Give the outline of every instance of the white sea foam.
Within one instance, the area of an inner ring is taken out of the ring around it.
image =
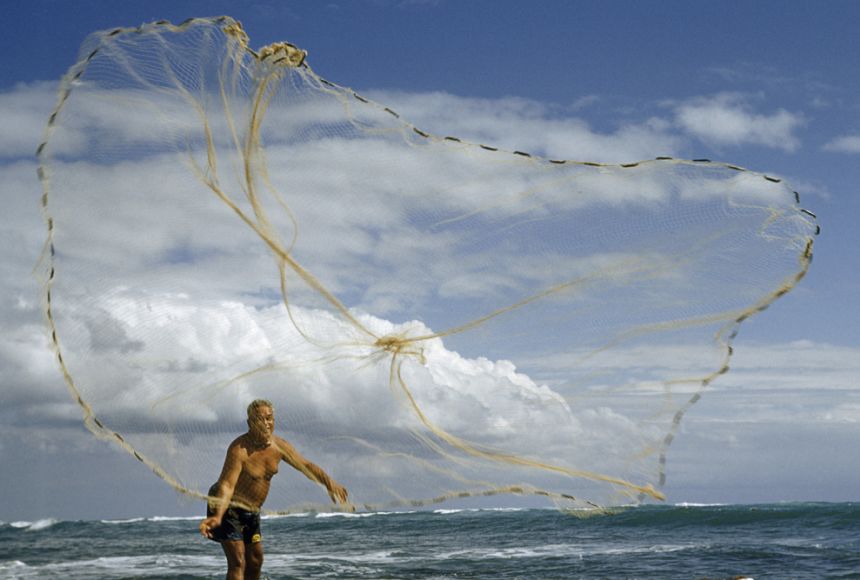
[[[0,572],[17,572],[25,570],[31,567],[21,561],[17,560],[11,560],[13,561],[0,562]]]
[[[300,512],[288,514],[279,514],[263,515],[261,519],[274,519],[296,517],[331,518],[341,517],[348,518],[362,518],[378,516],[396,516],[419,513],[419,510],[397,510],[395,511],[349,512]],[[465,512],[473,513],[478,512],[515,512],[526,511],[531,508],[499,507],[501,508],[440,508],[426,512],[440,515],[444,515]]]
[[[51,518],[36,520],[28,529],[28,531],[36,531],[43,530],[49,528],[58,523],[58,520]]]
[[[496,507],[494,508],[441,508],[435,509],[432,513],[440,515],[445,515],[464,512],[468,513],[489,512],[516,512],[525,511],[530,508],[502,507]]]
[[[38,531],[46,529],[58,523],[58,520],[51,518],[46,518],[44,519],[40,519],[33,522],[27,521],[21,521],[11,522],[9,525],[14,528],[23,529],[26,531]]]
[[[409,511],[384,511],[362,512],[323,512],[308,514],[316,518],[334,518],[338,517],[351,518],[362,518],[382,516],[397,516],[418,513],[414,510]]]
[[[197,556],[173,554],[115,557],[102,557],[94,559],[66,561],[52,563],[39,566],[31,566],[15,561],[20,566],[8,568],[8,570],[15,573],[15,577],[38,577],[87,578],[97,576],[115,577],[129,575],[136,577],[161,577],[167,574],[191,570],[209,573],[219,572],[224,566],[222,556]],[[0,567],[0,571],[6,571],[6,569]]]
[[[371,564],[387,565],[432,560],[457,560],[478,561],[558,557],[577,558],[582,559],[589,556],[610,555],[619,556],[627,554],[654,553],[667,553],[699,548],[703,545],[666,544],[611,547],[605,544],[590,544],[578,542],[567,544],[553,544],[542,546],[521,546],[504,548],[492,547],[467,549],[410,555],[394,550],[384,550],[365,552],[354,552],[318,553],[311,555],[274,555],[270,557],[281,565],[300,563],[305,561],[322,562],[340,562],[366,565]],[[266,561],[275,564],[269,556]]]
[[[26,528],[33,524],[29,521],[14,521],[16,522],[11,522],[10,521],[9,526],[15,528]]]
[[[591,544],[579,542],[574,544],[552,544],[538,547],[480,548],[467,549],[438,553],[432,558],[443,560],[457,559],[478,560],[532,558],[563,557],[577,557],[581,559],[589,556],[608,555],[619,555],[645,553],[665,553],[702,548],[702,544],[661,544],[646,546],[630,546],[610,547],[604,544]]]
[[[109,524],[124,524],[144,522],[157,522],[180,521],[186,521],[199,520],[203,519],[203,515],[196,515],[194,516],[162,516],[142,517],[138,517],[123,519],[118,519],[100,520],[100,523]]]
[[[348,518],[361,518],[370,517],[378,515],[389,515],[394,512],[364,512],[360,513],[340,512],[321,512],[314,515],[317,518],[335,518],[339,517]]]
[[[403,563],[417,561],[424,561],[428,559],[427,554],[412,556],[395,555],[395,551],[389,550],[380,550],[368,552],[343,552],[304,554],[266,554],[266,565],[285,567],[289,565],[308,563],[317,564],[321,562],[331,563],[360,564],[364,565],[373,564],[382,564]],[[434,558],[431,554],[429,558]]]
[[[121,524],[134,523],[138,522],[145,521],[145,518],[141,517],[124,519],[110,520],[100,520],[100,523],[107,524]]]
[[[657,544],[655,545],[611,548],[599,549],[589,553],[596,555],[616,555],[635,554],[658,553],[667,553],[676,552],[694,549],[702,549],[710,546],[707,544]]]
[[[312,557],[299,557],[296,559],[305,560],[314,560],[318,558],[355,563],[371,564],[376,563],[380,564],[387,563],[416,560],[420,558],[414,557],[401,557],[393,556],[394,552],[390,550],[381,550],[377,551],[358,553],[329,554]]]
[[[723,507],[729,504],[717,503],[705,503],[683,502],[678,503],[672,504],[676,507]]]
[[[313,512],[295,512],[297,513],[281,514],[272,514],[262,515],[260,519],[268,520],[288,518],[296,518],[307,517],[316,514]]]

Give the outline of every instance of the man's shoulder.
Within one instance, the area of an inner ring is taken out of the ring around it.
[[[247,434],[243,434],[238,437],[231,442],[228,447],[228,453],[240,453],[245,451],[247,446]]]

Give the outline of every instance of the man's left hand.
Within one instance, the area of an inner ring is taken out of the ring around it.
[[[348,492],[346,488],[333,481],[329,490],[329,495],[332,501],[337,504],[346,504],[348,497]]]

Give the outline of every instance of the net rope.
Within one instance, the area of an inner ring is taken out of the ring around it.
[[[687,411],[729,366],[739,326],[797,285],[810,267],[817,219],[783,180],[732,164],[664,157],[620,164],[548,158],[431,133],[407,122],[396,111],[315,74],[301,49],[281,42],[253,51],[239,22],[220,16],[115,29],[91,34],[60,86],[58,101],[37,152],[47,236],[42,262],[45,313],[61,372],[90,432],[122,447],[174,489],[201,500],[217,477],[228,442],[243,430],[244,408],[255,397],[273,400],[283,436],[347,487],[358,509],[377,510],[513,495],[542,499],[565,509],[598,508],[664,498],[668,450]],[[292,479],[274,482],[266,509],[278,513],[332,508],[314,484]]]

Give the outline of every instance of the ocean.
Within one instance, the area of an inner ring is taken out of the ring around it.
[[[447,510],[351,514],[347,515],[313,514],[266,518],[263,525],[265,547],[264,578],[345,578],[402,579],[494,578],[720,578],[860,578],[860,503],[789,503],[760,505],[681,505],[626,508],[615,514],[581,518],[550,510]],[[198,516],[183,518],[158,517],[123,520],[0,522],[0,578],[66,578],[107,579],[134,578],[223,578],[226,566],[220,547],[197,534]]]

